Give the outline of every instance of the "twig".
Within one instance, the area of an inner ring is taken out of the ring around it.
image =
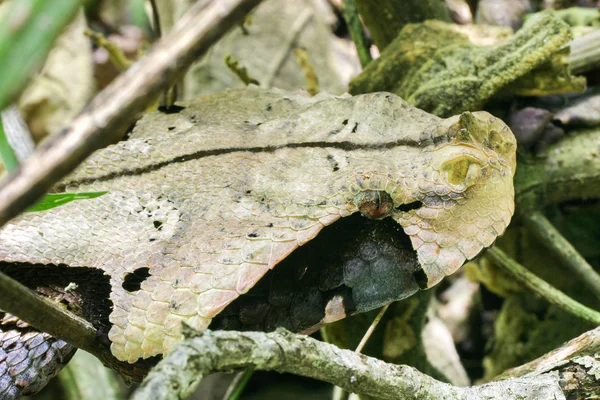
[[[67,311],[51,301],[35,293],[23,285],[4,274],[0,271],[0,301],[1,309],[17,316],[38,329],[45,331],[51,335],[64,340],[77,347],[99,356],[102,351],[99,347],[96,335],[96,329],[87,321]]]
[[[363,68],[372,60],[369,44],[363,28],[363,26],[356,8],[356,0],[344,0],[342,4],[342,13],[352,39],[355,45],[360,63]]]
[[[565,266],[570,268],[572,272],[576,274],[583,284],[587,285],[590,290],[600,299],[600,276],[568,241],[560,233],[541,212],[537,211],[525,216],[525,220],[532,232],[541,240],[544,245],[556,255]]]
[[[495,264],[502,267],[513,276],[522,284],[551,303],[576,316],[596,324],[600,324],[600,313],[585,306],[574,300],[538,277],[504,253],[504,252],[497,247],[493,247],[485,253]]]
[[[57,181],[71,171],[92,152],[116,140],[120,128],[132,123],[137,113],[144,110],[157,94],[177,80],[197,57],[205,51],[258,4],[261,0],[210,0],[197,2],[158,43],[143,58],[122,74],[92,100],[87,109],[74,120],[70,126],[40,146],[0,187],[0,227],[37,200]]]
[[[514,377],[530,375],[534,373],[544,373],[555,369],[561,365],[563,365],[570,359],[577,356],[586,355],[591,355],[600,353],[600,327],[596,328],[584,333],[561,346],[549,352],[538,358],[520,366],[508,370],[503,373],[497,378],[502,379]]]
[[[4,311],[17,316],[34,327],[55,337],[66,341],[70,344],[86,351],[97,357],[104,365],[115,370],[128,382],[139,382],[146,373],[149,367],[149,362],[143,361],[133,364],[119,361],[113,357],[108,347],[103,346],[97,337],[96,330],[89,322],[62,308],[58,304],[38,295],[23,285],[4,274],[0,271],[0,308]]]
[[[380,310],[361,339],[355,350],[355,353],[361,353],[364,347],[372,335],[381,320],[389,307],[390,304],[387,304],[380,309]],[[333,399],[338,400],[343,400],[348,399],[350,394],[348,392],[344,391],[337,385],[334,389]]]
[[[133,61],[127,58],[123,50],[114,42],[110,40],[100,32],[95,32],[90,29],[86,29],[84,33],[94,44],[103,49],[108,53],[109,59],[114,67],[120,72],[124,71],[132,65]]]
[[[387,310],[390,304],[385,304],[387,305],[383,306],[365,333],[363,337],[355,350],[356,353],[361,353],[365,345],[369,339],[382,318]]]
[[[203,376],[209,373],[252,365],[261,370],[272,370],[282,373],[289,373],[322,380],[339,386],[349,392],[369,395],[376,398],[387,399],[473,399],[484,398],[521,399],[564,399],[556,372],[530,378],[518,378],[467,388],[456,387],[436,380],[411,367],[391,364],[347,350],[342,350],[332,344],[321,342],[306,336],[293,334],[283,329],[279,329],[275,332],[267,333],[255,332],[207,331],[201,336],[186,340],[172,350],[150,373],[131,398],[135,400],[180,399],[192,393]]]

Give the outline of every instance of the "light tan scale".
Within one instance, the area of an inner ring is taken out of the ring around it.
[[[204,97],[173,114],[153,113],[140,120],[130,139],[95,153],[59,186],[69,191],[110,191],[97,199],[75,201],[48,211],[21,215],[0,231],[0,261],[95,267],[110,275],[113,325],[109,333],[112,352],[118,359],[131,362],[166,352],[182,339],[182,322],[200,330],[206,329],[214,316],[239,296],[247,292],[262,276],[298,247],[315,238],[323,227],[358,211],[372,218],[392,217],[408,233],[430,287],[471,259],[503,233],[513,214],[513,184],[516,143],[506,124],[485,112],[466,113],[443,120],[414,108],[393,94],[377,93],[355,96],[315,96],[256,88],[230,91]],[[142,282],[140,290],[130,292],[121,287],[127,275],[141,268],[149,268],[149,277]],[[401,205],[418,205],[406,212]]]

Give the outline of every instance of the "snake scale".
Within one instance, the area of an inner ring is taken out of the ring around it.
[[[209,95],[177,107],[177,112],[153,112],[140,120],[128,139],[97,152],[54,188],[60,192],[109,191],[96,199],[75,201],[47,211],[23,214],[0,230],[0,269],[43,294],[55,297],[94,323],[117,359],[129,362],[164,354],[182,339],[181,327],[183,322],[196,329],[271,329],[281,325],[300,332],[312,332],[320,325],[409,296],[420,288],[430,288],[490,245],[505,231],[513,213],[513,183],[516,142],[505,123],[485,112],[475,112],[442,119],[415,108],[393,94],[381,92],[355,96],[316,95],[250,88]],[[5,314],[4,336],[0,335],[0,388],[15,388],[18,365],[11,357],[7,334],[16,324],[14,317]],[[63,341],[37,340],[59,348],[52,357],[70,357]],[[75,282],[77,290],[63,290],[69,282]],[[95,295],[85,288],[94,280]],[[36,346],[19,347],[33,353]]]

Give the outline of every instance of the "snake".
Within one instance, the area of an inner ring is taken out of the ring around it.
[[[443,119],[411,106],[395,94],[380,92],[354,96],[310,95],[273,89],[249,88],[223,91],[143,116],[126,140],[96,152],[54,188],[55,192],[107,192],[98,198],[74,201],[49,210],[21,215],[0,230],[0,270],[91,322],[115,359],[133,364],[159,358],[183,339],[182,324],[199,329],[272,330],[281,325],[295,332],[311,333],[324,324],[410,296],[420,289],[431,288],[487,248],[505,231],[514,211],[513,177],[516,166],[516,144],[513,133],[501,120],[484,111],[469,112]],[[0,325],[0,394],[8,399],[40,387],[36,380],[55,372],[42,371],[46,358],[59,367],[71,357],[75,349],[4,312]],[[23,330],[36,333],[38,339],[10,339]],[[43,353],[37,342],[48,344],[51,353]]]

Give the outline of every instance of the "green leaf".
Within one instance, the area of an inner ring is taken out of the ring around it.
[[[108,193],[108,191],[104,191],[100,192],[92,192],[70,193],[46,194],[41,200],[31,207],[26,210],[26,212],[35,212],[42,211],[54,208],[63,205],[72,201],[77,200],[91,199],[96,198]]]
[[[9,105],[19,93],[32,74],[39,68],[44,61],[56,38],[71,20],[82,5],[82,0],[19,0],[8,3],[6,11],[0,19],[0,78],[0,111]]]

